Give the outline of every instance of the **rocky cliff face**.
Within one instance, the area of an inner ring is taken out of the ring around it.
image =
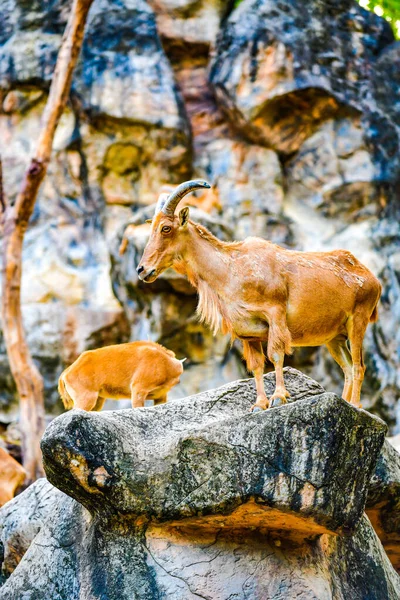
[[[71,100],[58,129],[51,166],[41,192],[25,243],[23,290],[24,316],[29,344],[45,378],[47,410],[58,411],[56,381],[62,369],[86,348],[147,336],[170,347],[189,361],[178,394],[183,396],[236,378],[244,373],[239,351],[223,336],[214,337],[194,316],[196,297],[192,288],[174,273],[168,273],[151,287],[139,283],[134,269],[146,240],[147,226],[143,224],[162,184],[175,184],[191,176],[203,176],[215,184],[213,203],[199,197],[197,218],[226,240],[256,234],[286,246],[307,249],[349,248],[379,276],[384,286],[379,322],[369,329],[366,342],[367,375],[363,397],[365,407],[383,416],[395,431],[400,425],[399,396],[399,241],[400,50],[386,21],[363,9],[354,1],[243,0],[237,8],[217,0],[175,1],[96,0],[91,11],[81,61],[74,78]],[[69,0],[30,3],[9,0],[0,7],[0,133],[6,191],[13,200],[40,126],[40,120],[68,8]],[[315,374],[331,391],[340,391],[343,377],[323,349],[295,353],[292,363]],[[15,395],[3,347],[0,342],[1,421],[10,421],[16,414]],[[124,226],[130,221],[127,252],[121,257],[118,252]]]
[[[0,510],[0,540],[3,547],[1,600],[20,600],[28,590],[34,600],[92,599],[115,600],[195,600],[269,599],[334,600],[397,600],[400,593],[400,578],[394,570],[368,518],[363,513],[367,498],[369,509],[383,523],[383,513],[398,521],[398,504],[384,504],[383,499],[399,485],[399,472],[388,468],[388,449],[381,450],[387,426],[379,419],[357,409],[293,369],[285,369],[285,378],[293,400],[287,405],[254,415],[248,410],[256,398],[252,380],[238,381],[200,395],[153,408],[92,413],[76,410],[56,418],[47,429],[42,444],[47,480],[40,480]],[[274,375],[265,376],[266,391],[273,392]],[[398,546],[399,539],[392,536],[390,543]],[[380,461],[370,484],[378,457]]]

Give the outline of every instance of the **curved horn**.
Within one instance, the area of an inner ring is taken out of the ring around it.
[[[205,188],[209,188],[211,187],[206,181],[202,180],[190,180],[179,185],[169,196],[168,200],[161,209],[163,213],[171,217],[173,217],[176,208],[179,203],[185,195],[192,191],[196,189]]]
[[[169,195],[169,193],[166,193],[164,192],[160,194],[158,198],[155,210],[155,215],[157,215],[163,208],[168,199]]]

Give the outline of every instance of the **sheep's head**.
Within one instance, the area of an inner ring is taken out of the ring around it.
[[[176,208],[185,195],[196,189],[211,187],[207,182],[200,180],[193,180],[180,184],[171,194],[163,193],[159,196],[151,227],[150,237],[146,246],[141,260],[137,268],[138,278],[147,283],[151,283],[164,271],[171,266],[178,260],[183,248],[184,240],[184,235],[189,218],[189,207],[184,207],[175,215]]]

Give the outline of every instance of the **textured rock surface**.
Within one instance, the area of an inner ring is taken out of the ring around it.
[[[326,217],[352,221],[364,219],[376,215],[379,205],[379,188],[376,184],[375,168],[363,137],[363,132],[359,119],[339,119],[329,120],[304,142],[295,157],[287,164],[288,184],[288,202],[296,203],[301,202]]]
[[[21,599],[28,594],[33,598],[61,600],[80,600],[76,564],[78,558],[79,542],[85,534],[85,518],[89,518],[82,506],[52,486],[45,480],[40,480],[2,509],[2,538],[4,542],[5,558],[2,574],[3,582],[8,574],[6,570],[15,568],[14,560],[18,563],[23,553],[23,558],[6,583],[0,589],[0,597],[16,600]],[[23,511],[27,511],[28,520],[23,517]],[[12,544],[16,544],[15,550]]]
[[[117,255],[124,225],[134,217],[138,226],[163,183],[173,184],[193,175],[206,178],[216,185],[217,201],[209,216],[198,217],[225,240],[256,234],[286,246],[315,250],[343,247],[352,251],[379,276],[384,285],[379,321],[370,328],[366,340],[367,375],[363,390],[363,406],[385,418],[394,433],[400,430],[399,390],[400,274],[399,184],[400,158],[399,42],[395,44],[388,24],[375,14],[361,9],[355,1],[244,0],[238,5],[218,0],[152,0],[151,7],[143,0],[98,0],[92,7],[81,62],[74,76],[72,97],[58,130],[48,176],[42,188],[26,241],[24,257],[23,308],[30,346],[44,376],[48,413],[60,411],[56,385],[58,374],[83,350],[140,336],[164,343],[188,359],[181,387],[173,391],[180,397],[244,376],[239,348],[222,337],[215,338],[196,321],[194,292],[181,278],[170,274],[152,286],[138,284],[134,271],[138,254],[145,241],[145,228],[129,232],[132,243],[124,257]],[[39,123],[70,1],[28,2],[8,0],[0,6],[0,133],[6,190],[13,201],[39,129]],[[342,375],[326,351],[301,350],[288,361],[311,373],[331,391],[341,393]],[[15,391],[0,337],[0,422],[11,422],[17,414]]]
[[[48,518],[52,514],[57,498],[65,495],[50,484],[46,479],[40,479],[32,485],[19,496],[0,509],[0,542],[2,546],[2,559],[1,576],[8,577],[15,569]]]
[[[377,463],[375,472],[371,480],[366,508],[369,517],[388,555],[396,569],[400,571],[400,453],[386,440]]]
[[[228,19],[219,38],[215,57],[211,66],[211,79],[218,98],[234,125],[244,135],[286,154],[294,153],[322,122],[331,117],[364,110],[363,99],[368,81],[369,65],[394,38],[389,25],[373,13],[364,10],[351,0],[334,3],[312,0],[306,4],[295,0],[286,0],[276,3],[271,0],[244,0]]]
[[[274,508],[306,515],[320,527],[335,531],[349,530],[355,526],[362,513],[370,473],[383,440],[385,425],[364,412],[360,412],[332,394],[323,394],[323,388],[294,370],[287,369],[285,381],[292,396],[296,399],[307,396],[302,402],[296,403],[279,412],[271,410],[259,415],[247,414],[254,396],[254,381],[237,382],[187,401],[171,402],[162,413],[151,409],[140,411],[107,412],[101,415],[79,411],[72,412],[50,423],[42,444],[47,476],[54,485],[74,496],[91,510],[130,513],[164,521],[192,517],[212,515],[216,512],[228,513],[255,497],[259,503]],[[273,387],[273,376],[267,378],[268,394]],[[130,481],[129,488],[121,487],[121,481]],[[98,493],[103,499],[101,508]]]
[[[7,576],[12,568],[11,540],[21,549],[32,539],[31,530],[24,539],[24,519],[17,516],[24,505],[40,505],[36,523],[40,529],[19,564],[0,589],[0,599],[17,600],[27,589],[35,600],[46,599],[106,598],[113,600],[174,598],[178,600],[205,599],[295,598],[321,600],[349,598],[360,599],[395,600],[400,592],[400,581],[367,518],[362,516],[370,477],[383,442],[385,424],[365,412],[357,410],[295,370],[287,369],[285,375],[294,402],[256,415],[248,412],[255,395],[252,381],[239,381],[209,392],[154,408],[97,413],[74,411],[55,419],[47,430],[42,444],[48,479],[75,499],[71,499],[42,480],[5,507],[0,515]],[[273,389],[273,375],[266,376],[266,389]]]
[[[24,252],[24,277],[22,294],[25,324],[32,353],[39,362],[45,378],[48,409],[57,401],[56,382],[61,369],[85,349],[103,344],[127,340],[129,327],[120,305],[112,291],[110,276],[110,254],[105,235],[101,212],[107,214],[106,206],[153,202],[159,186],[166,180],[179,181],[188,173],[189,131],[172,70],[159,42],[153,12],[145,2],[138,0],[110,5],[103,1],[97,2],[91,11],[81,60],[74,79],[74,100],[63,116],[54,142],[54,158],[45,183],[41,189]],[[13,201],[38,133],[47,90],[67,12],[67,2],[56,3],[51,10],[41,3],[31,9],[11,3],[9,22],[6,8],[1,17],[9,23],[0,52],[0,93],[3,111],[0,115],[0,132],[5,185],[9,199]],[[14,389],[8,385],[4,391],[6,401],[2,421],[15,419],[16,407],[9,407],[10,392],[14,397]]]

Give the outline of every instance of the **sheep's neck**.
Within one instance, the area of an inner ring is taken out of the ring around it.
[[[230,279],[230,257],[225,244],[217,239],[204,229],[190,223],[189,222],[184,247],[177,265],[177,271],[185,274],[194,287],[198,287],[199,280],[206,283],[211,289],[221,297],[225,296],[225,292]]]

